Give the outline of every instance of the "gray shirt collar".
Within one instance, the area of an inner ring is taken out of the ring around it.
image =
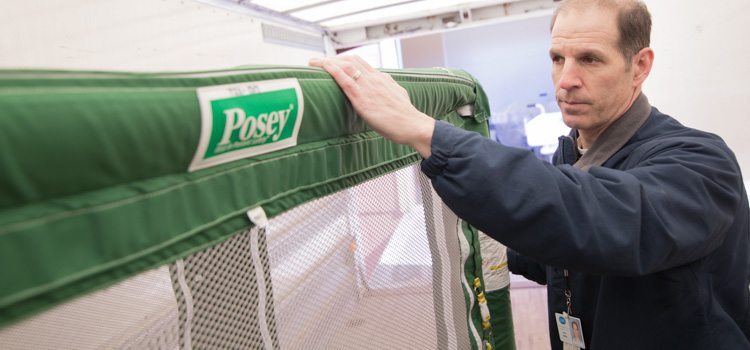
[[[646,121],[651,112],[651,107],[646,96],[641,92],[630,108],[601,134],[590,148],[578,160],[573,166],[582,170],[587,171],[593,166],[600,166],[626,144],[627,142]],[[573,130],[570,135],[575,139],[577,135],[577,130]]]

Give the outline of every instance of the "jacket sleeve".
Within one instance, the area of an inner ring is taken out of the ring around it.
[[[704,257],[720,245],[740,203],[742,186],[737,164],[716,139],[689,140],[684,138],[675,144],[656,145],[628,166],[629,170],[624,171],[602,167],[593,167],[587,172],[565,165],[555,166],[537,159],[530,152],[501,145],[443,122],[438,122],[433,135],[432,155],[422,163],[422,170],[430,178],[436,191],[450,208],[460,217],[517,252],[546,265],[569,268],[584,272],[638,276],[678,266]]]
[[[539,284],[543,285],[547,285],[546,274],[546,267],[542,264],[534,260],[520,254],[509,248],[507,252],[509,270],[513,273],[524,277]]]

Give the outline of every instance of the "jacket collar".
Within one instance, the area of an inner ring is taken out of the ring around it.
[[[577,136],[577,130],[571,130],[570,136],[561,136],[559,140],[560,142],[556,156],[555,164],[571,164],[575,167],[582,170],[587,171],[593,166],[600,166],[626,144],[629,140],[645,122],[648,118],[651,112],[651,107],[646,96],[642,92],[628,110],[605,130],[583,156],[579,156],[576,146],[575,139]]]

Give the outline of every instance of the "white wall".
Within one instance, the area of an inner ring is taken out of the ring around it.
[[[750,179],[750,59],[750,0],[727,0],[712,2],[700,1],[646,0],[653,17],[652,46],[655,51],[655,64],[644,90],[653,105],[689,126],[715,133],[723,137],[736,154],[746,179]]]
[[[305,65],[310,57],[322,57],[323,53],[266,43],[262,40],[260,21],[240,14],[189,0],[2,0],[0,7],[0,67],[133,70],[159,71],[168,70],[202,70],[252,64]]]
[[[401,49],[403,68],[420,68],[443,67],[447,64],[445,64],[443,41],[443,34],[440,33],[401,39]]]
[[[401,62],[399,42],[397,39],[386,39],[379,42],[369,44],[350,49],[340,54],[340,56],[355,55],[360,57],[371,66],[377,68],[396,69],[403,68]]]
[[[549,47],[549,32],[550,14],[516,21],[503,22],[485,26],[447,32],[443,34],[443,46],[446,66],[466,70],[477,78],[487,93],[493,115],[501,113],[511,104],[518,104],[524,106],[538,102],[538,94],[545,93],[554,97],[554,90],[551,78],[551,66],[548,53]]]

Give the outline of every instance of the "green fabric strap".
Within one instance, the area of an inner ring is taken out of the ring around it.
[[[487,302],[492,316],[491,325],[494,345],[494,349],[501,350],[512,350],[516,349],[510,295],[509,286],[495,291],[487,292]]]

